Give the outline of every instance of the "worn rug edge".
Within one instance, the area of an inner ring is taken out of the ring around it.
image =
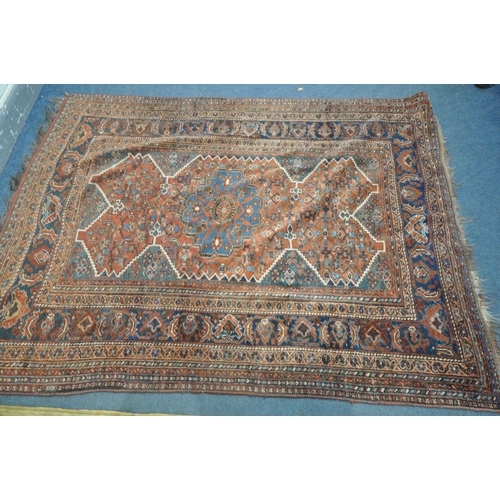
[[[45,117],[37,132],[36,137],[29,147],[29,151],[24,155],[20,166],[15,173],[11,174],[9,180],[9,184],[10,194],[3,198],[3,207],[0,206],[0,236],[3,230],[3,227],[8,217],[17,197],[17,193],[22,183],[23,177],[42,144],[43,144],[53,125],[66,100],[67,96],[55,96],[50,99],[50,104],[46,106],[44,111]]]
[[[438,137],[438,141],[440,160],[449,190],[454,220],[467,268],[467,273],[471,281],[474,294],[474,298],[478,307],[479,313],[486,332],[485,339],[492,356],[498,376],[500,377],[500,319],[493,315],[491,308],[492,300],[488,299],[488,293],[484,279],[480,278],[474,258],[474,246],[467,241],[465,225],[473,220],[462,217],[457,192],[457,188],[461,185],[454,180],[454,170],[451,164],[452,159],[446,145],[446,140],[444,136],[439,122],[435,114],[434,115]]]

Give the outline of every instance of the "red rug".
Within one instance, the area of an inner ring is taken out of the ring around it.
[[[499,381],[491,328],[482,318],[482,304],[471,280],[449,187],[439,128],[425,93],[403,100],[275,100],[161,99],[70,94],[63,103],[29,164],[14,197],[0,237],[0,393],[47,394],[99,390],[200,392],[329,398],[368,402],[499,410]]]

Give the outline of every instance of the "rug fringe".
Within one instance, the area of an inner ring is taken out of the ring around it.
[[[10,194],[3,198],[3,204],[4,206],[0,208],[0,234],[6,221],[6,219],[15,193],[19,187],[23,175],[32,159],[34,154],[42,142],[45,136],[56,116],[66,97],[67,96],[55,96],[50,99],[50,103],[45,109],[45,117],[44,122],[39,128],[36,135],[35,141],[30,145],[29,152],[24,155],[20,167],[16,173],[10,176],[9,183]]]
[[[486,328],[486,339],[490,349],[494,363],[496,364],[498,382],[500,385],[500,319],[492,313],[490,307],[493,301],[487,297],[487,290],[484,279],[480,278],[473,257],[474,250],[472,245],[467,242],[465,231],[465,224],[472,222],[473,219],[464,218],[460,213],[456,189],[461,185],[454,180],[454,171],[451,165],[451,156],[446,146],[446,141],[444,137],[439,123],[436,117],[434,116],[437,125],[439,150],[445,175],[448,182],[453,212],[458,229],[459,237],[464,253],[468,270],[480,316]]]

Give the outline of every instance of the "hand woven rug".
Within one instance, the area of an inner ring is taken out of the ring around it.
[[[469,267],[452,196],[439,127],[426,93],[400,100],[168,99],[69,94],[63,101],[19,181],[0,235],[0,394],[60,394],[86,391],[191,392],[342,399],[362,402],[500,410],[498,363],[493,332]]]

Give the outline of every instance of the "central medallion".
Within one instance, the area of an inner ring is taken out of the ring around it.
[[[243,241],[252,237],[254,227],[258,225],[261,219],[260,213],[261,201],[257,194],[257,188],[249,183],[249,179],[243,175],[242,170],[233,170],[219,169],[192,193],[187,197],[181,219],[186,224],[185,233],[194,238],[195,245],[199,246],[201,255],[209,256],[215,254],[222,257],[230,256],[235,248],[239,248],[243,245]]]
[[[211,209],[211,214],[214,221],[219,224],[223,224],[228,222],[232,220],[234,216],[236,211],[236,207],[234,201],[229,197],[224,195],[216,201],[213,205]]]

